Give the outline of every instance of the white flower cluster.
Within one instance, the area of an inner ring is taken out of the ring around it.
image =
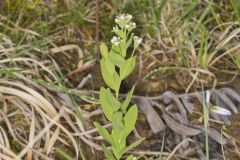
[[[139,36],[134,36],[133,38],[135,43],[140,44],[142,42],[142,38],[137,37]]]
[[[142,41],[142,38],[138,37],[139,36],[135,36],[133,37],[134,45],[135,50],[136,49]]]
[[[122,29],[124,28],[128,30],[129,31],[130,31],[136,27],[136,23],[131,21],[133,17],[132,15],[128,14],[122,14],[118,16],[117,16],[115,20],[115,21]],[[113,28],[117,29],[116,27]]]
[[[116,46],[118,46],[119,45],[121,41],[120,37],[115,36],[111,39],[111,43],[115,45]]]
[[[113,26],[113,31],[118,35],[124,31],[121,31],[125,29],[130,32],[132,29],[136,28],[136,23],[132,21],[133,16],[129,14],[122,14],[118,16],[117,16],[115,20],[115,21],[117,24],[114,28]],[[111,39],[111,43],[116,46],[118,46],[121,42],[121,38],[116,36],[115,36]],[[140,38],[136,36],[133,37],[134,44],[134,48],[136,49],[142,41],[142,38]],[[118,28],[120,27],[121,29]]]

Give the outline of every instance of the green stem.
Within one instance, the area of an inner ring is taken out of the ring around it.
[[[207,126],[205,129],[205,133],[206,139],[205,141],[206,145],[206,160],[209,160],[209,152],[208,139],[208,135]]]
[[[206,149],[205,147],[206,151],[206,160],[209,160],[209,150],[208,137],[208,118],[207,119],[205,118],[204,118],[205,132],[205,141]],[[206,107],[204,115],[205,113],[207,117],[209,116],[209,113],[208,104],[205,104],[204,107]]]
[[[131,54],[131,58],[135,52],[136,48],[134,48]]]

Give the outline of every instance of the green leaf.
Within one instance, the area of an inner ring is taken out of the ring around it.
[[[120,78],[117,72],[115,71],[113,75],[114,83],[115,89],[114,89],[117,94],[119,91],[120,86],[121,82]]]
[[[115,89],[114,79],[112,75],[110,74],[106,68],[105,63],[105,59],[101,59],[100,63],[102,75],[105,82],[110,88]]]
[[[118,54],[113,51],[110,51],[110,55],[109,53],[108,57],[116,66],[120,68],[125,61],[125,60],[122,56]]]
[[[123,113],[125,113],[130,102],[132,97],[135,86],[133,86],[131,90],[128,92],[126,97],[124,101],[121,106],[121,109]]]
[[[138,114],[138,109],[136,104],[131,107],[130,108],[127,112],[124,118],[124,129],[123,131],[124,137],[127,137],[131,132],[134,128],[137,118]]]
[[[107,159],[108,160],[116,160],[116,159],[112,154],[103,143],[102,146],[102,147],[105,155]]]
[[[114,144],[114,143],[113,139],[109,133],[106,128],[102,127],[98,122],[94,122],[94,125],[97,129],[99,133],[106,141],[112,145]]]
[[[134,57],[131,57],[124,62],[120,70],[120,79],[122,80],[124,79],[134,70],[136,61],[136,56],[132,56]]]
[[[57,157],[59,157],[60,159],[60,157],[65,160],[73,160],[76,158],[74,158],[70,155],[68,154],[70,153],[66,153],[68,152],[60,148],[56,148],[55,150]]]
[[[138,140],[126,147],[122,150],[121,150],[120,154],[122,155],[130,150],[134,148],[140,144],[141,144],[141,142],[146,138],[142,138]]]
[[[120,54],[121,50],[120,51],[120,46],[118,46],[112,45],[112,50],[117,53]]]
[[[126,36],[126,34],[124,33],[125,32],[119,29],[118,31],[114,31],[113,29],[113,32],[117,35],[122,38],[125,38]]]
[[[135,157],[132,156],[134,155],[129,155],[131,156],[128,156],[126,160],[137,160],[137,158]]]
[[[120,52],[122,57],[125,57],[126,55],[126,51],[127,53],[126,48],[126,39],[122,39],[124,40],[121,40],[120,45],[121,51]]]
[[[122,155],[120,155],[120,151],[124,148],[126,147],[126,138],[123,137],[123,132],[121,131],[119,131],[113,128],[112,133],[113,134],[111,134],[114,140],[114,146],[113,144],[112,149],[116,158],[119,159],[120,159]]]
[[[123,120],[123,116],[122,112],[115,112],[114,114],[113,112],[112,118],[112,122],[113,128],[120,131],[124,129]]]
[[[110,74],[113,75],[115,70],[115,66],[113,62],[109,61],[111,60],[107,58],[105,60],[105,67]]]
[[[127,42],[126,45],[126,49],[130,48],[129,47],[132,43],[134,34],[131,34],[131,36]]]
[[[105,115],[109,121],[112,121],[112,114],[116,111],[120,109],[121,105],[121,104],[118,100],[118,99],[113,96],[109,88],[107,89],[106,89],[102,87],[100,89],[100,95],[99,97],[101,106],[102,106],[103,111]]]
[[[116,91],[118,91],[120,86],[120,79],[118,74],[115,70],[112,75],[111,73],[110,73],[106,67],[105,63],[105,59],[101,59],[101,62],[100,63],[102,75],[105,82],[110,88]]]
[[[119,110],[119,109],[121,106],[121,104],[116,97],[113,96],[109,88],[106,90],[106,97],[109,104],[113,109],[114,112],[118,110]]]
[[[108,48],[106,44],[105,43],[101,43],[100,47],[100,51],[103,57],[106,58],[107,58],[108,54]]]
[[[107,97],[107,90],[105,88],[101,87],[100,90],[100,96],[99,94],[100,103],[102,107],[102,109],[105,115],[109,121],[112,121],[112,115],[114,111],[113,107],[112,107],[110,102],[109,101]]]

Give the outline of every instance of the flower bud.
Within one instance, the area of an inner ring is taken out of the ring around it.
[[[139,36],[135,36],[133,37],[134,43],[134,48],[136,49],[142,41],[142,38],[137,37]]]

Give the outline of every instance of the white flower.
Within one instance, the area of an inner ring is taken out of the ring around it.
[[[136,28],[136,23],[134,22],[130,22],[130,23],[125,25],[125,28],[129,31],[130,31],[135,28]]]
[[[111,43],[115,45],[116,46],[118,46],[120,43],[120,37],[118,37],[114,36],[111,40]]]
[[[130,25],[132,29],[136,28],[136,23],[134,22],[130,22]]]
[[[118,38],[115,36],[111,39],[111,43],[115,43],[113,42],[117,41]]]
[[[225,115],[232,115],[231,111],[228,110],[222,107],[214,106],[213,106],[210,111],[218,114]]]
[[[205,97],[206,96],[205,98],[206,102],[206,103],[210,103],[210,100],[211,94],[209,90],[207,90],[206,93]]]
[[[116,16],[115,21],[121,28],[124,27],[125,23],[126,24],[125,20],[126,22],[125,18],[125,14],[120,14],[122,15]]]
[[[116,27],[113,27],[113,30],[114,32],[118,32],[119,30],[118,26],[114,26]]]
[[[120,20],[124,20],[125,18],[125,14],[121,14],[119,17]]]
[[[133,30],[131,29],[135,28],[136,24],[132,22],[131,21],[133,17],[132,15],[128,14],[122,14],[118,16],[116,16],[115,21],[121,28],[125,28],[129,30]]]
[[[139,36],[135,36],[133,37],[134,43],[134,49],[136,49],[142,41],[142,38],[137,37]]]
[[[130,25],[128,23],[127,25],[126,23],[125,28],[129,30],[130,29]]]
[[[120,22],[120,20],[116,18],[115,21],[115,23],[119,24]]]
[[[137,37],[139,36],[134,36],[133,39],[134,39],[134,43],[140,44],[142,42],[142,38]]]
[[[132,20],[133,16],[129,14],[126,14],[125,17],[126,21],[130,22]]]

